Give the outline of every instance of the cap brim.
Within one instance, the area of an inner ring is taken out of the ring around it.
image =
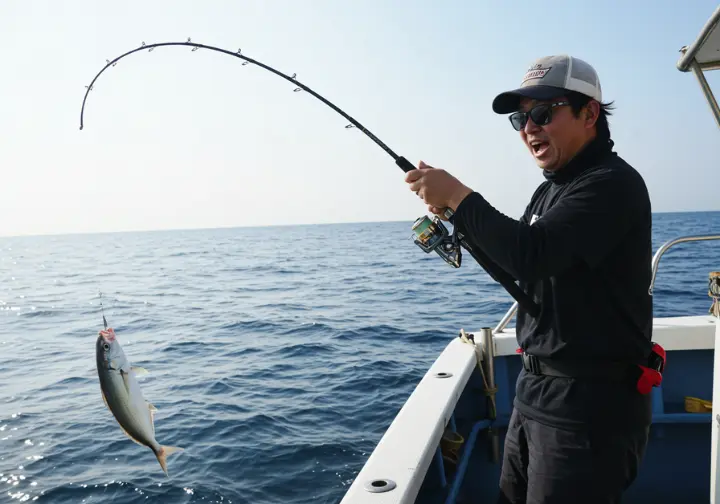
[[[568,91],[560,87],[537,85],[517,89],[499,94],[493,101],[492,107],[494,112],[501,114],[507,114],[518,110],[522,99],[527,98],[539,100],[547,100],[559,97]]]

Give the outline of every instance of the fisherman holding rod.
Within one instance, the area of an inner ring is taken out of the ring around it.
[[[519,305],[516,332],[523,362],[505,442],[500,481],[500,504],[619,503],[622,494],[635,479],[646,448],[652,415],[649,388],[641,384],[663,369],[648,363],[657,357],[652,341],[652,298],[648,291],[651,279],[651,208],[648,191],[641,175],[614,151],[608,124],[610,104],[604,103],[596,69],[583,60],[565,55],[538,58],[525,73],[519,88],[499,94],[491,104],[495,113],[509,115],[509,121],[544,176],[519,221],[497,211],[478,191],[466,186],[446,171],[422,163],[405,176],[410,189],[426,202],[430,211],[444,219],[444,208],[454,211],[453,222],[471,246],[483,252],[499,268],[513,277],[540,308],[536,317]]]

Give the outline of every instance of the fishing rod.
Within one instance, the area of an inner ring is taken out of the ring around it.
[[[455,226],[451,234],[437,215],[432,221],[426,215],[417,219],[412,227],[414,234],[413,240],[426,254],[434,251],[450,265],[458,269],[461,264],[461,247],[466,249],[479,265],[496,281],[527,311],[534,316],[539,313],[539,306],[515,283],[515,279],[479,250],[473,248]],[[305,91],[324,103],[350,122],[345,128],[356,128],[361,131],[393,158],[396,164],[406,173],[416,168],[406,158],[397,154],[359,122],[335,105],[296,79],[296,74],[288,75],[241,53],[241,48],[234,52],[206,44],[194,43],[189,36],[186,42],[166,42],[147,44],[143,41],[141,46],[127,52],[111,60],[106,60],[106,64],[97,74],[86,88],[80,115],[80,130],[84,129],[84,114],[87,98],[95,83],[102,73],[110,67],[114,67],[118,61],[134,53],[147,50],[149,53],[157,47],[170,46],[192,47],[192,52],[202,49],[223,53],[243,60],[242,65],[254,64],[296,85],[294,92]],[[444,210],[444,217],[452,223],[454,214],[450,208]]]

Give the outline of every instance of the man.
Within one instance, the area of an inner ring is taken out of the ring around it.
[[[453,221],[472,247],[482,250],[495,263],[519,281],[520,287],[541,306],[539,315],[533,318],[520,307],[517,314],[516,338],[522,351],[523,368],[517,380],[514,406],[505,441],[500,484],[500,503],[615,503],[634,480],[644,454],[651,417],[650,395],[637,391],[638,365],[646,365],[651,352],[652,302],[648,292],[651,274],[651,207],[646,187],[640,174],[614,152],[607,121],[608,106],[603,103],[598,75],[588,63],[568,55],[540,58],[529,68],[519,88],[496,96],[492,107],[496,113],[510,113],[509,120],[545,177],[519,220],[510,219],[491,206],[480,193],[466,186],[445,171],[420,163],[419,168],[408,173],[405,181],[428,205],[431,212],[439,215],[446,206],[454,211]]]

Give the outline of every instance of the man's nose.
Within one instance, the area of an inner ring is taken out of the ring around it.
[[[535,132],[540,131],[541,127],[534,123],[532,119],[528,116],[524,130],[526,134]]]

